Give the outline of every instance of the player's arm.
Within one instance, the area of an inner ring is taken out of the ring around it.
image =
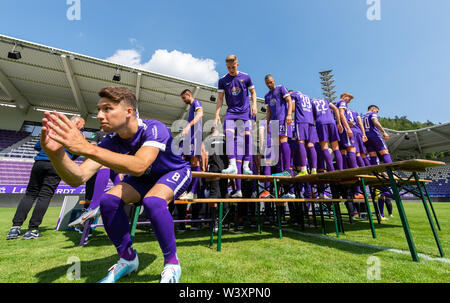
[[[271,119],[271,113],[270,106],[267,106],[266,116],[267,124],[266,128],[266,132],[269,133],[269,127]]]
[[[339,115],[341,122],[341,123],[347,132],[347,135],[351,138],[353,136],[353,132],[351,130],[347,120],[345,116],[345,109],[343,108],[339,108]]]
[[[260,148],[264,147],[265,140],[264,137],[265,139],[264,127],[259,127],[259,144]]]
[[[192,127],[200,121],[204,115],[203,109],[202,108],[198,108],[195,113],[194,119],[190,122],[188,124],[183,130],[181,134],[181,136],[184,136],[190,131],[191,127]]]
[[[252,115],[256,115],[257,113],[257,97],[256,93],[255,88],[250,88],[249,90],[251,94],[251,98],[252,102],[251,111]]]
[[[362,120],[360,116],[357,117],[357,122],[359,127],[362,132],[362,137],[364,142],[368,141],[367,140],[366,134],[365,132],[365,128],[364,128]]]
[[[373,121],[375,128],[376,126],[378,130],[382,133],[385,140],[388,140],[389,138],[389,136],[387,132],[383,129],[382,125],[381,125],[376,117],[372,117],[372,121]]]
[[[203,141],[201,147],[202,166],[202,171],[205,172],[208,170],[208,164],[209,156],[207,152]]]
[[[292,119],[292,113],[293,107],[292,105],[293,103],[290,95],[289,95],[285,97],[285,101],[287,102],[288,106],[288,110],[286,118],[286,122],[289,126],[291,124],[293,120]]]
[[[71,154],[81,155],[94,161],[110,168],[118,173],[123,173],[135,176],[141,176],[157,157],[159,150],[157,147],[149,146],[143,146],[133,155],[126,155],[117,153],[101,147],[92,145],[87,141],[79,130],[75,126],[65,115],[58,113],[51,114],[47,112],[45,113],[47,120],[46,127],[51,129],[49,136],[50,138],[66,148]]]
[[[48,120],[45,118],[42,120],[43,126],[41,130],[41,146],[44,151],[52,163],[55,170],[64,182],[73,187],[77,187],[84,183],[88,180],[101,168],[101,164],[95,162],[89,159],[79,166],[68,156],[61,144],[51,138],[50,135],[53,132],[47,124]]]
[[[93,147],[83,153],[84,156],[104,165],[119,173],[123,173],[135,176],[142,176],[149,166],[152,165],[159,153],[159,149],[157,147],[149,146],[143,146],[137,151],[135,155],[126,155],[117,153],[94,145]]]
[[[218,122],[219,124],[220,122],[220,111],[222,107],[223,103],[224,96],[224,92],[218,92],[218,94],[216,106],[215,119],[214,117],[215,123],[216,126]]]
[[[334,104],[330,103],[329,102],[329,106],[331,110],[333,110],[336,120],[336,122],[339,133],[342,133],[343,129],[342,123],[341,121],[340,112],[339,110]]]

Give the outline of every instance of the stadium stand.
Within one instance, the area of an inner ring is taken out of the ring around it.
[[[427,170],[427,172],[418,174],[420,178],[429,179],[434,182],[427,184],[427,188],[431,197],[450,197],[450,159],[443,159],[445,160],[438,159],[441,161],[446,162],[446,165],[441,167],[437,167]]]
[[[0,128],[0,151],[2,151],[22,140],[30,135],[30,133],[21,131],[15,132],[17,131],[5,130],[1,130]]]

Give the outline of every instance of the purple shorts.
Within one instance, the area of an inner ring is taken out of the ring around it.
[[[347,130],[346,132],[345,128],[342,134],[340,134],[340,146],[345,148],[342,149],[346,149],[348,147],[355,147],[355,133],[351,139],[347,134]]]
[[[292,137],[293,129],[293,123],[292,123],[289,125],[285,124],[287,123],[281,124],[280,122],[279,127],[279,136],[286,136],[290,138]]]
[[[377,136],[378,137],[367,136],[367,140],[368,139],[365,143],[365,146],[367,150],[367,153],[373,152],[377,152],[383,150],[388,150],[388,146],[387,148],[385,141],[382,138]]]
[[[316,128],[314,124],[304,123],[297,123],[296,126],[296,132],[297,140],[305,140],[309,143],[314,143],[319,142],[319,140]]]
[[[242,126],[245,128],[245,131],[251,131],[252,127],[253,121],[247,118],[246,120],[242,119],[236,119],[238,120],[232,119],[230,119],[226,117],[224,121],[224,131],[226,132],[227,129],[231,129],[237,131],[236,127],[237,128],[238,126],[240,130]]]
[[[362,137],[362,133],[359,131],[355,131],[352,129],[354,135],[355,141],[355,145],[356,153],[365,154],[367,153],[366,150]]]
[[[332,123],[327,123],[329,124],[317,124],[316,127],[319,142],[328,142],[339,141],[340,139],[339,132],[338,132],[336,124]]]
[[[128,184],[134,188],[140,195],[143,199],[155,184],[163,184],[171,188],[174,193],[174,201],[185,191],[186,191],[192,180],[191,168],[187,166],[187,167],[172,171],[169,172],[164,175],[159,177],[155,177],[149,174],[138,177],[127,175],[124,178],[123,182]]]

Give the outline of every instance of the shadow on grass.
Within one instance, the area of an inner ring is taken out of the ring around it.
[[[368,254],[377,252],[383,250],[374,248],[355,245],[341,241],[332,241],[336,238],[334,221],[325,218],[326,229],[327,233],[324,237],[330,237],[330,239],[324,238],[319,238],[288,232],[283,232],[283,237],[289,238],[321,246],[334,248],[355,254]],[[257,234],[257,228],[253,228],[247,227],[243,230],[236,233],[231,230],[225,229],[223,231],[222,244],[232,243],[236,243],[244,241],[256,241],[279,238],[278,226],[274,225],[262,225],[262,234]],[[199,231],[187,231],[183,233],[176,233],[177,247],[183,247],[202,246],[216,250],[218,238],[217,233],[214,234],[214,242],[212,247],[209,246],[210,242],[210,232],[208,228],[204,228]],[[92,247],[108,246],[112,245],[106,234],[102,228],[97,228],[89,239],[87,246]],[[346,233],[357,231],[367,231],[367,238],[372,239],[369,221],[357,220],[351,224],[347,224],[344,220],[344,228]],[[138,228],[135,236],[134,243],[141,243],[157,241],[154,234],[150,228]],[[296,226],[292,225],[283,225],[282,229],[289,229],[300,232],[315,234],[322,237],[320,217],[317,221],[317,227],[306,227],[303,231],[300,225]],[[68,231],[64,233],[77,247],[81,236],[78,232]],[[401,225],[387,224],[377,224],[375,221],[375,230],[397,228],[401,228]],[[67,249],[73,248],[73,246],[68,246]],[[309,224],[313,224],[312,219]]]
[[[187,231],[184,233],[176,233],[177,247],[184,247],[201,246],[209,248],[210,246],[210,230],[205,228],[199,231]],[[265,233],[261,235],[256,234],[257,230],[248,229],[238,233],[226,230],[223,231],[222,243],[229,243],[245,241],[254,241],[274,238],[277,237],[277,232],[271,230],[265,231]],[[112,244],[104,231],[98,230],[97,229],[93,231],[93,235],[90,237],[86,246],[91,247],[110,246]],[[157,241],[156,237],[151,229],[141,230],[137,229],[133,243],[141,243]],[[64,234],[68,239],[74,243],[74,246],[67,246],[63,249],[71,249],[78,246],[81,236],[77,231],[65,231]],[[217,232],[214,235],[214,247],[217,242]]]
[[[80,262],[80,269],[81,279],[86,279],[85,283],[95,283],[105,277],[108,269],[118,261],[118,256],[115,254],[108,257],[92,260]],[[70,268],[69,274],[73,272],[71,268],[75,265],[74,264],[68,264],[46,270],[35,275],[39,283],[50,283],[62,278],[67,277],[67,272]],[[134,273],[129,277],[124,277],[119,281],[124,283],[135,282],[142,282],[159,281],[160,277],[159,275],[137,275]],[[138,273],[146,268],[155,261],[157,255],[144,253],[138,253],[139,261],[139,269]],[[67,282],[76,282],[68,279]]]

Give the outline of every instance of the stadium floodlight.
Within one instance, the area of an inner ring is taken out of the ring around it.
[[[217,101],[216,100],[216,97],[213,95],[210,96],[210,101],[213,102]]]
[[[52,109],[48,109],[36,107],[35,106],[34,110],[42,112],[50,112],[57,111],[55,112],[63,114],[65,115],[76,116],[80,116],[80,114],[71,112],[63,112],[58,110]]]
[[[21,54],[20,52],[15,50],[15,49],[17,46],[17,44],[15,44],[11,52],[8,52],[8,58],[16,60],[21,59]]]
[[[15,104],[5,103],[0,103],[0,106],[7,107],[16,108],[17,106]]]
[[[265,112],[264,113],[267,111],[265,107],[261,107],[261,112]]]
[[[408,134],[405,134],[404,139],[406,140],[410,140],[410,136],[409,138]]]
[[[333,71],[331,70],[327,70],[319,72],[321,75],[325,75],[330,73]]]
[[[113,77],[113,81],[115,81],[120,82],[121,78],[121,76],[119,72],[119,69],[117,69],[116,73]]]

